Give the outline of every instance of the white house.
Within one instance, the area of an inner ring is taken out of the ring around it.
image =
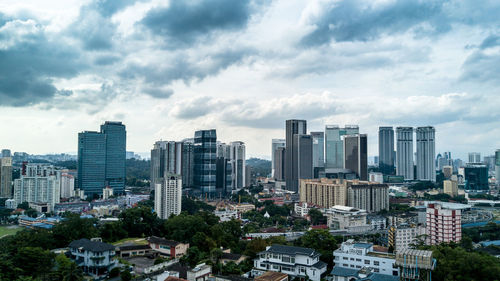
[[[260,275],[267,271],[282,272],[294,277],[307,277],[313,281],[320,281],[322,275],[327,269],[327,264],[319,260],[320,256],[320,253],[312,249],[308,248],[278,245],[267,246],[265,251],[259,253],[257,257],[254,261],[254,269],[252,272],[256,275]]]
[[[71,259],[86,273],[94,277],[98,277],[105,276],[105,274],[118,264],[114,258],[115,254],[115,246],[98,241],[93,241],[83,238],[83,239],[72,241],[69,246],[71,254]]]
[[[377,273],[387,275],[399,276],[399,271],[395,264],[395,256],[392,254],[380,252],[375,252],[373,249],[373,244],[369,243],[356,243],[352,238],[341,244],[341,247],[333,252],[335,266],[345,268],[355,269],[359,270],[363,268],[371,268],[374,273]]]

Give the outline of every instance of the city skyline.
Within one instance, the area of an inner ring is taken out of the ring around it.
[[[74,135],[109,120],[123,121],[129,130],[128,150],[147,153],[157,139],[182,140],[197,130],[215,128],[222,140],[242,140],[247,145],[247,155],[271,159],[271,139],[284,138],[284,119],[307,119],[309,131],[322,131],[326,124],[357,124],[368,137],[368,155],[378,155],[378,126],[432,126],[436,128],[436,152],[452,151],[455,157],[466,160],[468,152],[477,151],[484,156],[493,154],[500,144],[499,100],[497,96],[500,85],[498,78],[499,52],[498,17],[500,4],[491,2],[477,7],[473,1],[430,2],[384,1],[228,1],[194,2],[120,1],[116,3],[104,1],[6,1],[0,2],[0,51],[5,55],[0,71],[0,123],[3,132],[0,137],[0,147],[37,154],[77,152]],[[184,22],[171,21],[171,15],[178,15]]]

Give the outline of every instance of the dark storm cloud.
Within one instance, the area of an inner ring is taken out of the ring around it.
[[[187,45],[196,41],[201,36],[207,35],[214,31],[226,31],[240,29],[246,26],[251,14],[252,10],[249,0],[233,1],[235,0],[208,0],[204,1],[198,0],[193,1],[170,1],[169,6],[150,10],[141,23],[149,29],[155,34],[165,37],[167,45],[171,46]]]
[[[448,30],[450,27],[446,21],[438,17],[443,9],[443,3],[439,1],[392,1],[388,3],[378,5],[370,4],[366,1],[356,0],[345,0],[332,3],[323,8],[327,10],[318,18],[311,23],[315,26],[315,29],[301,40],[302,44],[308,46],[320,45],[330,42],[330,40],[341,41],[365,41],[375,39],[384,34],[392,34],[405,31],[423,22],[429,23],[435,32]]]
[[[86,65],[80,61],[80,54],[76,50],[58,42],[49,39],[39,25],[32,20],[27,21],[14,20],[4,23],[0,32],[0,44],[4,46],[0,51],[0,105],[7,106],[27,106],[50,100],[56,94],[57,90],[53,83],[53,78],[68,78],[76,76]]]

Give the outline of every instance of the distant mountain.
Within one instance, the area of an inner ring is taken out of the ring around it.
[[[268,160],[256,158],[251,158],[246,160],[246,165],[251,167],[252,169],[252,173],[256,175],[258,177],[266,177],[271,174],[271,172],[272,162]]]

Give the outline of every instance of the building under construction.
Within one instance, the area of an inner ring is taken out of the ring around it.
[[[395,265],[399,268],[400,276],[400,280],[409,281],[413,280],[428,281],[432,281],[431,274],[435,268],[436,264],[436,259],[432,259],[432,251],[419,250],[411,249],[403,249],[403,250],[396,252],[396,260]]]

